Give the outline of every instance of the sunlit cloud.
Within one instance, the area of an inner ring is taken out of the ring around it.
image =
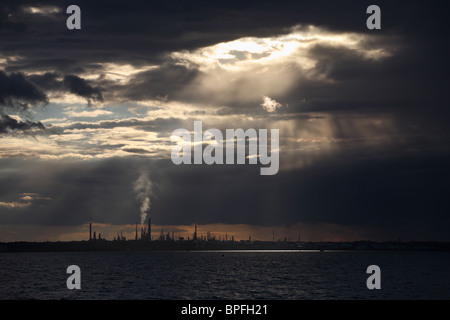
[[[365,42],[368,38],[367,34],[349,33],[337,33],[314,26],[295,26],[287,34],[263,38],[251,37],[241,38],[233,41],[221,43],[191,51],[172,52],[171,57],[178,60],[182,63],[187,64],[192,63],[200,66],[200,70],[204,71],[218,67],[231,70],[238,70],[244,68],[249,68],[253,65],[260,65],[274,63],[281,60],[297,62],[307,69],[313,68],[316,62],[313,57],[307,55],[309,48],[319,45],[323,45],[342,46],[360,52],[370,59],[378,59],[390,56],[392,53],[384,48],[378,48],[374,49],[365,47]]]
[[[263,101],[261,105],[267,112],[271,113],[276,111],[277,109],[282,107],[282,105],[280,103],[273,99],[267,96],[263,96]]]
[[[25,11],[32,14],[47,15],[55,14],[60,12],[61,10],[59,7],[47,5],[44,5],[40,6],[33,6],[27,7],[26,6]]]
[[[51,106],[48,112],[29,110],[34,116],[38,116],[48,129],[47,134],[34,137],[3,137],[0,147],[0,158],[77,159],[82,160],[137,156],[161,159],[169,158],[171,149],[176,142],[171,140],[171,132],[181,126],[192,127],[193,120],[202,120],[208,128],[227,129],[232,122],[235,128],[273,128],[282,131],[280,151],[292,159],[281,164],[283,168],[293,168],[313,163],[318,154],[324,155],[337,149],[345,138],[337,137],[343,133],[336,131],[336,123],[340,121],[323,114],[321,119],[312,120],[309,113],[304,113],[305,119],[268,119],[280,113],[276,110],[288,105],[281,104],[283,95],[303,81],[310,79],[323,82],[332,81],[325,72],[314,70],[319,58],[311,53],[313,48],[322,45],[352,50],[366,59],[382,59],[391,55],[391,49],[365,45],[370,35],[353,33],[338,33],[312,26],[296,26],[286,33],[269,37],[246,37],[189,51],[172,52],[168,56],[171,62],[201,71],[193,79],[177,87],[176,98],[163,91],[151,98],[121,101],[120,91],[135,85],[132,81],[139,78],[145,90],[146,76],[162,68],[167,61],[159,65],[133,65],[129,63],[100,63],[84,68],[79,76],[97,85],[95,81],[106,86],[115,83],[116,92],[105,92],[105,101],[97,102],[95,108],[88,106],[86,98],[69,92],[48,92],[48,99]],[[359,126],[363,118],[353,118],[347,125],[359,138],[367,136],[369,141],[380,129],[387,134],[396,135],[389,120],[378,126],[374,123]],[[240,114],[234,104],[249,106],[253,113]],[[21,57],[2,57],[0,62],[12,63]],[[167,121],[177,127],[154,126],[160,121]],[[44,74],[40,70],[34,70],[30,75]],[[380,139],[378,143],[389,141]],[[163,72],[170,72],[170,63],[168,69]]]
[[[4,202],[0,201],[0,207],[13,208],[24,208],[29,206],[32,204],[29,202],[15,202],[17,201],[9,202]]]
[[[363,60],[376,61],[392,56],[396,48],[373,44],[368,46],[370,35],[357,33],[338,33],[312,26],[304,27],[298,26],[291,29],[289,33],[265,38],[251,37],[237,39],[233,41],[220,43],[190,51],[172,52],[170,56],[174,63],[185,67],[189,69],[201,71],[194,80],[181,89],[178,95],[186,100],[207,101],[219,105],[242,104],[254,104],[261,96],[280,97],[305,82],[315,81],[331,85],[336,80],[318,64],[325,58],[313,51],[322,48],[333,48],[337,50],[345,50]]]
[[[102,68],[100,72],[102,76],[106,79],[114,81],[119,82],[123,84],[129,80],[133,75],[150,70],[158,68],[159,67],[155,65],[141,66],[134,66],[130,64],[106,63],[101,63],[99,64]],[[98,78],[99,73],[97,69],[96,72],[89,74],[85,74],[85,79],[94,79]]]
[[[76,104],[83,105],[87,105],[86,100],[86,99],[80,96],[71,93],[63,92],[65,93],[55,92],[49,92],[48,97],[50,103],[64,105]],[[94,104],[97,105],[102,105],[102,104],[98,102]]]
[[[47,201],[53,200],[52,198],[44,196],[42,196],[36,193],[23,193],[19,194],[21,195],[20,199],[25,201],[42,200],[49,200]]]
[[[52,198],[44,196],[40,196],[39,194],[35,193],[21,193],[19,198],[18,201],[0,201],[0,207],[3,207],[9,209],[17,209],[30,207],[34,201],[38,200],[42,200],[47,201],[53,200]]]
[[[76,112],[74,111],[69,111],[65,112],[68,116],[73,117],[83,117],[94,118],[98,117],[102,115],[111,115],[112,113],[111,111],[96,109],[97,110],[87,111]]]

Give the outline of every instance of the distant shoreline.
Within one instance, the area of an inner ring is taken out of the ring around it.
[[[450,242],[438,242],[434,241],[426,242],[402,242],[398,241],[384,242],[360,241],[350,242],[285,242],[281,241],[277,242],[263,241],[196,241],[192,240],[178,241],[149,241],[133,240],[123,241],[119,240],[111,241],[110,240],[92,240],[61,242],[27,242],[23,241],[13,242],[6,242],[0,243],[0,252],[74,252],[117,251],[231,251],[235,250],[240,251],[245,250],[258,252],[262,250],[269,251],[327,251],[331,250],[358,251],[369,250],[373,251],[388,250],[401,251],[405,250],[428,251],[450,251]]]

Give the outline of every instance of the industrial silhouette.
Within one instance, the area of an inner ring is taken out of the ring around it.
[[[195,224],[192,236],[186,239],[179,235],[176,239],[174,231],[165,233],[162,228],[159,237],[152,239],[152,220],[148,217],[147,226],[139,228],[136,222],[134,239],[128,241],[121,230],[113,240],[108,240],[93,229],[92,221],[89,225],[89,240],[60,242],[16,242],[0,243],[0,252],[38,252],[61,251],[179,251],[202,250],[291,250],[298,251],[315,250],[320,252],[327,250],[450,250],[450,242],[402,242],[401,240],[384,242],[363,241],[345,242],[311,242],[301,241],[299,232],[297,241],[293,241],[289,235],[282,240],[275,240],[275,229],[272,229],[272,239],[268,241],[254,240],[251,236],[246,240],[240,240],[236,241],[233,235],[229,236],[227,232],[217,238],[209,231],[204,235],[198,233],[197,224]]]

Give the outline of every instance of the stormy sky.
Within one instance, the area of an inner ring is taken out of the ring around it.
[[[445,17],[450,5],[432,1],[125,1],[5,1],[0,3],[0,241],[63,239],[86,239],[90,220],[111,240],[120,228],[133,232],[133,224],[151,216],[155,227],[187,236],[193,224],[241,238],[271,239],[273,227],[279,237],[302,235],[302,240],[450,240],[448,183],[450,171],[448,80],[449,32]],[[260,176],[260,165],[174,165],[169,157],[175,143],[171,133],[178,128],[193,130],[194,121],[202,121],[204,129],[280,129],[280,170],[275,176]],[[66,29],[66,8],[73,3],[81,8],[81,30]],[[380,6],[382,30],[368,30],[366,8],[373,3]]]

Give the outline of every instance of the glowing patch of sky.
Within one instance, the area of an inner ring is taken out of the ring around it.
[[[326,44],[342,46],[359,51],[368,58],[377,59],[389,56],[387,51],[380,49],[367,49],[363,47],[364,41],[367,36],[353,33],[336,34],[313,26],[310,26],[305,29],[300,27],[294,27],[291,33],[272,37],[262,38],[251,37],[241,38],[233,41],[221,43],[211,46],[198,49],[192,52],[185,51],[172,53],[171,57],[187,63],[191,63],[198,64],[202,70],[207,70],[219,66],[224,69],[237,70],[253,64],[261,64],[274,63],[279,60],[287,57],[300,63],[307,68],[313,68],[316,62],[306,55],[307,50],[300,51],[302,48],[306,49],[318,44]]]

